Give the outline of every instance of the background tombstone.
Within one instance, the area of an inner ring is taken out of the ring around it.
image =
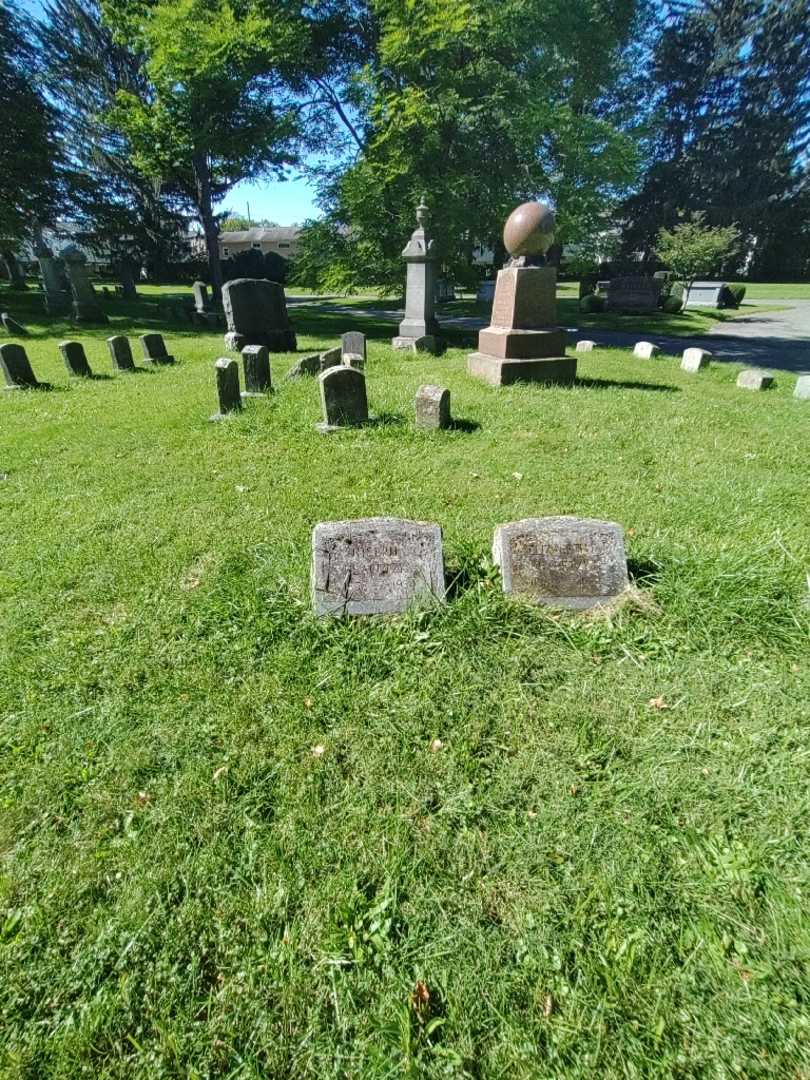
[[[132,371],[135,367],[130,343],[128,337],[121,335],[117,335],[107,338],[107,342],[111,357],[114,369],[121,372]]]
[[[652,278],[643,276],[627,276],[611,279],[607,292],[607,310],[616,312],[634,314],[647,314],[657,311],[661,282]]]
[[[69,244],[59,252],[66,268],[73,298],[72,306],[74,319],[78,322],[106,324],[108,319],[102,308],[86,270],[86,255],[75,245]]]
[[[0,362],[6,382],[5,390],[30,388],[34,389],[42,386],[35,377],[24,347],[15,343],[0,345]]]
[[[207,284],[199,280],[193,283],[194,311],[194,315],[198,323],[203,323],[213,325],[217,325],[219,317],[217,312],[213,311],[212,306],[212,302],[209,296]]]
[[[319,375],[320,390],[323,415],[323,421],[316,426],[319,431],[326,433],[334,431],[347,426],[360,425],[368,421],[368,412],[366,382],[364,374],[354,368],[343,365],[339,365],[326,370]]]
[[[175,362],[174,356],[168,354],[164,340],[162,335],[158,333],[149,333],[139,337],[141,345],[145,362],[156,364],[171,364]]]
[[[737,387],[752,390],[763,390],[771,388],[774,384],[774,375],[760,369],[752,368],[743,370],[739,375],[736,381]]]
[[[427,430],[436,430],[448,427],[450,423],[450,393],[449,389],[429,384],[424,384],[418,388],[415,400],[415,424],[418,429]]]
[[[794,397],[800,400],[806,400],[810,399],[810,373],[799,376],[794,389]]]
[[[438,347],[439,324],[435,318],[435,289],[436,257],[434,251],[434,242],[427,234],[428,210],[423,198],[416,212],[417,226],[402,253],[407,269],[405,303],[405,315],[398,328],[398,335],[392,339],[392,346],[397,349],[408,349],[415,338],[428,338],[427,351],[436,351]]]
[[[590,352],[596,347],[597,342],[587,339],[581,340],[576,343],[575,350],[577,353]]]
[[[343,355],[341,347],[337,346],[320,352],[320,371],[324,371],[330,368],[341,364]]]
[[[341,340],[341,353],[344,360],[347,355],[360,355],[365,363],[367,356],[367,348],[366,337],[362,332],[356,331],[350,331],[342,335]]]
[[[0,320],[8,333],[13,336],[28,336],[28,332],[26,328],[16,320],[7,312],[0,313]]]
[[[709,366],[712,354],[706,350],[696,347],[692,347],[684,350],[681,365],[681,369],[690,373],[695,373]]]
[[[242,349],[245,389],[241,397],[262,397],[271,391],[271,374],[268,347],[261,345],[249,345]]]
[[[210,417],[210,421],[218,421],[224,419],[228,414],[242,409],[242,401],[240,393],[238,365],[236,361],[226,358],[220,358],[214,363],[215,371],[219,411]]]
[[[540,604],[573,609],[584,609],[606,603],[629,587],[623,529],[618,523],[572,517],[528,518],[499,526],[495,530],[493,545],[493,561],[501,568],[503,592]]]
[[[287,311],[284,288],[281,284],[263,279],[241,278],[226,282],[222,290],[223,305],[227,323],[228,332],[225,337],[225,343],[228,348],[239,350],[250,344],[266,345],[271,351],[296,351],[297,344]]]
[[[285,377],[285,381],[290,381],[298,379],[305,375],[317,375],[321,370],[321,358],[320,354],[313,354],[300,359],[290,368]]]
[[[722,294],[728,287],[726,282],[696,281],[691,285],[685,298],[684,307],[707,306],[717,308],[722,307]]]
[[[72,376],[88,378],[93,377],[82,343],[75,341],[63,341],[58,346],[68,372]]]
[[[650,359],[660,351],[659,346],[647,341],[639,341],[634,345],[633,355],[638,358]]]
[[[320,523],[315,526],[312,536],[311,586],[314,611],[319,616],[391,615],[402,612],[420,601],[444,602],[445,589],[441,528],[438,524],[394,518],[368,518],[349,521]]]
[[[68,285],[66,289],[67,279],[63,260],[55,258],[49,253],[41,253],[38,257],[44,295],[44,304],[47,315],[60,315],[69,314],[71,310],[71,297]]]
[[[24,291],[28,289],[28,286],[16,255],[13,251],[6,249],[2,253],[2,259],[6,266],[8,274],[10,287],[15,290]]]

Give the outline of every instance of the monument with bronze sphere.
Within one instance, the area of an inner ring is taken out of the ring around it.
[[[479,332],[478,351],[468,356],[468,373],[497,386],[523,381],[571,384],[576,376],[576,358],[565,355],[565,331],[556,325],[556,269],[545,264],[545,254],[553,243],[555,218],[552,209],[542,203],[528,202],[516,208],[505,222],[503,240],[511,259],[498,274],[491,316],[491,324]]]

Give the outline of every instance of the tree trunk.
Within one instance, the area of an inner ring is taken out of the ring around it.
[[[212,202],[210,168],[205,154],[198,154],[193,157],[193,164],[196,188],[196,203],[204,233],[211,281],[213,302],[218,307],[221,303],[221,294],[223,281],[219,253],[218,230],[213,211]]]
[[[29,289],[15,254],[7,250],[1,253],[7,269],[11,288],[21,291]]]

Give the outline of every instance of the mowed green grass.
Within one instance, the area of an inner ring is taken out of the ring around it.
[[[94,371],[111,374],[104,336],[158,325],[153,308],[126,309],[106,331],[75,331],[33,320],[33,299],[15,305],[33,330],[27,346],[35,370],[54,390],[0,394],[0,845],[0,1075],[11,1078],[300,1077],[805,1077],[810,1075],[808,872],[809,748],[807,439],[810,405],[791,398],[795,376],[779,375],[771,393],[737,391],[732,364],[688,377],[668,355],[645,362],[617,349],[582,355],[575,388],[490,388],[466,376],[464,349],[411,358],[389,349],[390,326],[301,310],[294,314],[302,350],[328,346],[350,325],[369,328],[368,392],[379,426],[321,437],[317,381],[281,382],[292,355],[272,358],[277,393],[222,424],[209,424],[221,336],[165,328],[176,367],[86,382],[68,381],[55,345],[65,335],[84,339]],[[440,521],[452,594],[446,607],[389,621],[316,621],[308,597],[310,531],[316,521],[381,514]],[[579,514],[624,524],[638,598],[609,616],[561,615],[505,600],[488,559],[494,525],[527,515]],[[465,430],[418,434],[412,427],[413,394],[422,381],[446,384]]]

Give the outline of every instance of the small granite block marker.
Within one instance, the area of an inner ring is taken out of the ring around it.
[[[8,333],[13,336],[28,336],[28,332],[26,328],[16,320],[7,312],[3,312],[0,316],[0,320]]]
[[[426,384],[418,388],[415,401],[416,427],[425,430],[436,430],[448,427],[450,423],[450,390],[439,386]]]
[[[158,333],[149,333],[151,334],[141,335],[139,339],[141,343],[144,359],[147,362],[155,364],[171,364],[175,363],[174,356],[167,353],[165,343],[162,335]]]
[[[9,390],[29,388],[35,389],[41,386],[34,374],[25,350],[23,346],[12,343],[0,345],[0,362],[6,382],[5,390]]]
[[[494,533],[493,560],[500,567],[504,592],[540,604],[573,609],[585,609],[603,604],[622,593],[628,587],[628,580],[623,528],[616,523],[572,517],[531,518],[498,526]]]
[[[588,352],[592,351],[596,346],[597,342],[586,339],[576,342],[575,351],[579,353]]]
[[[117,371],[130,371],[134,370],[134,363],[130,343],[127,337],[119,335],[107,338],[108,347],[111,355],[113,366]]]
[[[633,351],[633,355],[639,358],[648,359],[652,358],[657,353],[660,351],[659,347],[652,343],[647,341],[641,341],[636,343]]]
[[[362,425],[368,421],[368,408],[365,375],[354,368],[344,365],[340,365],[328,369],[320,374],[319,378],[321,398],[324,420],[315,427],[324,434],[348,426]]]
[[[441,528],[438,524],[393,518],[368,518],[358,520],[320,523],[315,526],[312,536],[311,586],[314,611],[319,616],[387,615],[400,613],[419,602],[444,602],[445,587]]]
[[[63,341],[58,346],[68,372],[72,376],[88,378],[92,377],[92,372],[88,363],[83,345],[76,341]]]
[[[285,381],[298,379],[305,375],[317,375],[321,369],[321,359],[320,354],[314,354],[302,358],[298,361],[290,368],[285,377]]]
[[[225,418],[228,414],[242,409],[242,402],[240,391],[238,366],[237,361],[226,358],[220,358],[214,363],[219,407],[219,411],[210,417],[210,421],[219,421]]]
[[[245,388],[242,397],[262,397],[271,391],[271,374],[268,347],[263,345],[249,345],[242,348]]]
[[[797,381],[794,391],[794,397],[800,400],[810,400],[810,374],[800,375]]]
[[[709,367],[712,355],[709,351],[696,347],[684,349],[681,365],[681,369],[690,373],[696,373],[705,368]]]
[[[325,371],[332,367],[342,364],[343,360],[343,354],[340,345],[324,351],[319,354],[320,364],[320,371]]]
[[[760,369],[751,368],[753,369],[746,369],[739,374],[736,383],[737,387],[752,390],[763,390],[771,388],[774,384],[774,376]]]
[[[356,331],[350,331],[342,335],[341,340],[341,349],[344,360],[347,355],[360,355],[365,363],[367,355],[366,337],[362,332]]]

